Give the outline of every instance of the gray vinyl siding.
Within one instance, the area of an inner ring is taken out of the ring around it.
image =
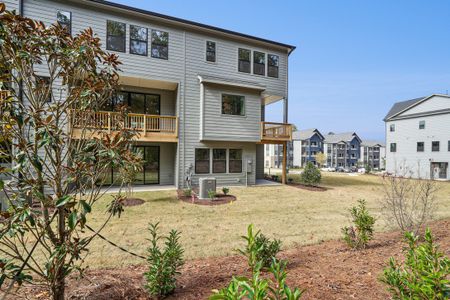
[[[240,89],[221,88],[206,86],[205,88],[203,116],[200,117],[203,118],[203,140],[248,141],[256,142],[260,140],[260,124],[261,112],[260,114],[261,104],[260,95],[255,93],[250,93]],[[239,115],[232,115],[222,114],[222,94],[240,95],[245,97],[244,104],[245,107],[243,116]]]
[[[3,0],[0,2],[2,2],[6,5],[6,9],[10,11],[16,10],[17,13],[19,13],[19,0]]]
[[[159,143],[154,145],[160,145],[160,185],[175,185],[175,176],[176,172],[175,167],[177,144],[173,143]],[[151,145],[153,144],[148,144]]]
[[[246,118],[230,122],[230,117],[214,117],[212,111],[221,113],[221,92],[236,89],[217,87],[214,93],[208,94],[205,108],[208,113],[204,121],[205,134],[215,140],[225,140],[229,142],[200,141],[200,90],[199,75],[208,75],[254,82],[266,87],[265,94],[277,95],[281,97],[287,97],[287,72],[288,52],[267,44],[267,48],[261,47],[261,43],[244,42],[218,33],[205,34],[185,27],[170,25],[138,14],[126,13],[118,13],[112,10],[103,10],[93,7],[86,3],[44,0],[25,0],[24,9],[25,16],[40,20],[47,24],[55,23],[57,10],[64,10],[72,12],[72,33],[75,34],[89,26],[101,39],[105,48],[106,44],[106,27],[107,19],[126,23],[126,53],[116,52],[122,62],[120,75],[175,82],[178,83],[178,90],[169,95],[165,93],[161,93],[161,114],[179,116],[179,140],[174,160],[175,172],[171,172],[177,177],[174,181],[180,187],[185,185],[184,178],[187,168],[195,163],[194,149],[211,145],[229,145],[231,141],[235,146],[244,149],[244,155],[254,160],[253,169],[256,164],[256,141],[259,141],[261,114],[261,95],[246,90]],[[238,48],[245,48],[254,51],[265,52],[267,68],[267,54],[279,55],[279,78],[242,73],[238,71]],[[148,56],[133,55],[129,53],[129,43],[130,25],[136,25],[148,28]],[[167,31],[169,35],[169,59],[165,60],[151,57],[151,29]],[[222,184],[244,184],[245,175],[226,174],[216,176]],[[216,63],[206,62],[206,40],[216,41]],[[255,184],[255,171],[249,172],[249,184]]]

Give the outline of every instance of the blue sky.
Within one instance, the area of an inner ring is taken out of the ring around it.
[[[450,1],[390,0],[365,1],[359,0],[270,1],[266,0],[253,1],[233,0],[222,1],[190,0],[139,1],[135,0],[114,0],[119,3],[141,8],[295,45],[298,47],[290,57],[289,82],[289,121],[301,129],[318,128],[324,133],[330,132],[356,131],[362,138],[384,140],[384,124],[381,120],[394,102],[436,93],[446,93],[450,88],[450,39],[448,34],[450,27]],[[277,103],[268,109],[267,120],[278,121],[282,120],[281,104]]]

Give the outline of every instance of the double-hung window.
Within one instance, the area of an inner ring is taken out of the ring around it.
[[[278,78],[279,76],[279,56],[271,54],[268,54],[268,76],[271,77]]]
[[[145,56],[149,55],[148,54],[148,28],[132,25],[130,25],[130,53]]]
[[[395,132],[395,124],[391,124],[390,127],[390,132]]]
[[[238,53],[238,66],[239,72],[250,73],[251,71],[251,64],[250,59],[251,55],[251,51],[246,49],[239,48]]]
[[[421,120],[423,121],[419,121],[419,129],[425,129],[425,121]]]
[[[448,142],[448,150],[450,153],[450,139]]]
[[[201,148],[197,148],[196,150],[195,148],[195,173],[198,174],[206,174],[210,173],[210,149]]]
[[[169,34],[170,33],[159,30],[152,30],[151,51],[151,56],[154,58],[158,58],[167,60],[168,58],[169,35]]]
[[[230,149],[229,152],[229,173],[242,173],[242,149]]]
[[[58,24],[66,30],[69,35],[71,34],[71,20],[71,12],[63,11],[57,11],[57,20]]]
[[[126,36],[126,24],[124,23],[119,22],[115,21],[107,20],[107,43],[106,47],[108,51],[109,50],[120,52],[125,52]]]
[[[216,62],[216,43],[211,41],[207,41],[206,44],[206,61],[211,62]]]
[[[233,115],[244,116],[245,114],[245,97],[243,96],[226,94],[222,94],[222,114],[229,115]]]
[[[226,173],[226,149],[213,149],[213,173]]]
[[[417,142],[417,152],[424,152],[424,142]]]
[[[396,143],[390,143],[390,152],[396,152]]]
[[[432,151],[435,152],[439,152],[440,150],[440,142],[438,141],[432,141]]]
[[[259,75],[265,75],[265,53],[254,51],[253,56],[253,73]]]

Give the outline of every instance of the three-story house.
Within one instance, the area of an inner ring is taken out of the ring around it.
[[[200,177],[216,177],[218,185],[233,185],[256,184],[256,179],[264,177],[264,143],[285,144],[291,140],[292,128],[287,119],[288,105],[288,59],[295,47],[290,45],[174,17],[106,1],[94,0],[6,0],[7,10],[15,10],[24,16],[50,24],[59,22],[68,27],[73,35],[89,26],[100,38],[105,50],[118,54],[121,61],[120,89],[107,107],[96,113],[95,118],[103,121],[97,125],[107,132],[114,132],[115,104],[124,104],[129,107],[128,126],[139,133],[135,147],[141,150],[145,161],[143,171],[136,177],[135,184],[149,184],[174,185],[180,188],[185,187],[185,176],[189,169],[193,171],[193,183],[197,184]],[[265,107],[279,101],[284,103],[284,123],[269,123],[265,118]],[[109,170],[107,175],[109,183],[114,183],[118,175],[118,170]],[[74,118],[82,120],[83,116],[92,112],[72,111]],[[75,137],[83,124],[71,128]],[[46,74],[44,69],[37,69],[37,73],[44,78]]]

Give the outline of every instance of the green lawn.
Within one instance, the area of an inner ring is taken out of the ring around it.
[[[225,255],[233,253],[233,249],[242,246],[241,235],[245,233],[248,224],[254,223],[256,227],[269,236],[276,236],[282,240],[285,248],[306,244],[319,242],[323,240],[339,238],[341,234],[340,228],[349,222],[346,209],[355,204],[358,199],[366,199],[370,210],[379,218],[376,225],[376,230],[389,230],[380,216],[381,181],[379,177],[368,175],[350,176],[346,174],[327,173],[323,175],[323,185],[330,189],[324,192],[310,191],[287,186],[249,187],[231,187],[230,193],[237,196],[235,203],[218,206],[206,206],[194,205],[176,200],[174,191],[136,193],[135,196],[146,200],[144,205],[126,208],[120,219],[113,219],[102,233],[111,240],[128,249],[144,255],[149,244],[147,226],[149,222],[160,222],[162,231],[167,233],[172,227],[182,232],[182,243],[186,250],[186,259],[194,258]],[[98,238],[91,246],[91,252],[87,258],[87,263],[92,268],[118,266],[141,263],[142,261],[118,250]],[[450,218],[450,183],[440,183],[442,187],[439,192],[437,218]],[[90,226],[97,227],[106,216],[105,211],[110,195],[98,204],[91,217]]]

